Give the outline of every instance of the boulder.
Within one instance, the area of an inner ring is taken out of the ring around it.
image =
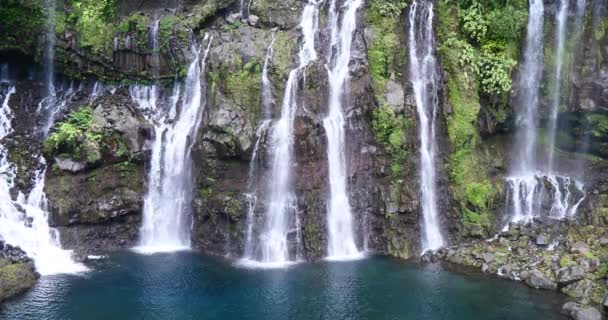
[[[257,26],[257,25],[259,22],[260,18],[257,16],[252,14],[248,16],[247,21],[250,26]]]
[[[536,237],[536,245],[541,246],[547,246],[549,243],[548,237],[547,237],[543,234],[542,234]]]
[[[527,284],[532,287],[539,289],[556,290],[558,285],[543,273],[537,269],[532,269],[534,270],[525,271],[520,274],[520,278]]]
[[[28,263],[13,263],[8,259],[0,258],[0,302],[18,295],[26,291],[30,288],[34,286],[37,278],[37,275],[33,268],[32,264]]]
[[[578,241],[571,246],[570,252],[574,254],[585,254],[590,252],[590,250],[589,246],[585,243],[581,241]]]
[[[604,246],[608,245],[608,235],[604,235],[600,237],[599,242],[600,245]]]
[[[572,302],[566,302],[562,307],[561,312],[566,315],[570,316],[572,319],[579,320],[601,320],[602,318],[601,314],[596,308],[589,306],[585,306],[578,303]]]
[[[74,160],[69,158],[67,159],[61,159],[57,157],[55,157],[55,161],[60,170],[68,171],[74,173],[84,170],[86,166],[84,162]]]
[[[585,271],[582,267],[576,266],[572,266],[568,267],[565,267],[558,270],[556,274],[557,282],[560,284],[569,284],[580,280],[584,278]]]
[[[571,297],[579,299],[587,300],[590,298],[593,287],[593,282],[588,279],[584,279],[579,281],[566,286],[566,287],[562,288],[562,292],[566,294]]]

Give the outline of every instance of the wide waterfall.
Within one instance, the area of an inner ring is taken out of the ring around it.
[[[556,17],[557,26],[555,32],[555,57],[550,99],[546,146],[542,145],[537,135],[539,124],[538,112],[539,106],[539,95],[542,77],[543,66],[544,9],[542,0],[531,0],[525,51],[518,81],[519,92],[517,101],[518,113],[517,122],[519,126],[516,138],[516,151],[510,175],[507,179],[507,212],[511,214],[511,221],[527,220],[540,216],[546,211],[549,217],[559,219],[572,217],[585,197],[582,183],[558,172],[555,167],[555,141],[561,96],[562,75],[564,71],[564,49],[567,33],[569,1],[561,0]],[[542,148],[546,148],[547,157],[540,160],[538,154],[542,152]],[[577,10],[581,11],[579,2]]]
[[[420,181],[421,203],[423,218],[423,227],[422,250],[434,250],[444,245],[444,240],[441,231],[437,208],[436,173],[435,165],[437,148],[436,143],[436,121],[438,105],[438,69],[434,53],[435,42],[433,32],[433,4],[429,1],[421,1],[415,0],[410,7],[409,18],[408,48],[410,61],[409,66],[409,73],[413,86],[419,122],[420,156]]]
[[[345,150],[345,122],[342,104],[344,92],[348,92],[349,65],[353,35],[356,25],[356,13],[363,0],[348,0],[343,5],[344,11],[341,23],[338,30],[338,20],[339,10],[336,6],[336,0],[332,0],[330,11],[330,28],[332,50],[329,52],[335,52],[327,72],[330,86],[328,107],[330,112],[322,122],[327,135],[330,195],[327,207],[328,235],[328,259],[340,260],[358,258],[362,256],[355,242],[352,212],[347,187],[347,174]]]
[[[131,95],[155,126],[148,178],[148,190],[144,200],[143,219],[137,251],[147,253],[163,252],[190,249],[190,225],[193,182],[191,152],[206,103],[204,75],[206,67],[206,59],[210,49],[212,38],[206,35],[202,43],[198,48],[192,47],[194,58],[189,67],[182,91],[179,83],[175,85],[172,96],[166,101],[159,98],[159,86],[131,86]]]
[[[87,270],[84,266],[73,261],[71,251],[61,249],[59,233],[48,225],[48,217],[47,200],[43,191],[45,179],[45,169],[38,170],[35,175],[32,189],[27,196],[19,191],[16,200],[11,197],[10,190],[14,188],[14,180],[17,174],[15,165],[8,160],[8,149],[0,143],[0,238],[12,245],[20,246],[34,260],[37,271],[42,275],[81,272]],[[0,113],[0,141],[13,131],[11,124],[12,114],[9,104],[9,100],[16,90],[11,82],[3,81],[0,85],[0,98],[3,98]],[[46,168],[44,159],[40,156],[37,160]]]
[[[297,249],[295,256],[290,253],[290,247],[288,238],[290,233],[294,233],[298,243],[300,242],[299,220],[295,195],[292,187],[291,176],[293,145],[293,123],[295,119],[298,104],[299,82],[307,65],[318,57],[314,47],[318,24],[318,4],[312,0],[304,8],[300,23],[303,39],[300,46],[298,67],[290,71],[285,89],[284,97],[282,102],[280,119],[274,122],[269,133],[271,161],[271,173],[270,177],[268,207],[265,213],[264,225],[257,240],[258,246],[250,250],[249,256],[245,256],[241,263],[245,265],[260,267],[283,267],[298,260]]]

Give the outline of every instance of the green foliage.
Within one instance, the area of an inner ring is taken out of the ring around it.
[[[0,0],[0,37],[3,41],[0,41],[0,49],[14,49],[19,50],[25,53],[32,53],[35,49],[38,43],[38,37],[43,31],[46,22],[46,13],[37,5],[28,1],[6,0]]]
[[[486,36],[488,29],[487,23],[483,14],[481,4],[475,2],[475,3],[466,9],[460,10],[459,13],[460,22],[462,26],[463,31],[465,31],[469,38],[474,41],[478,43],[482,43]]]
[[[78,35],[79,45],[90,50],[95,54],[110,56],[112,50],[114,31],[114,26],[112,22],[115,16],[116,5],[115,0],[72,0],[72,12],[68,19],[76,28]]]
[[[126,36],[124,35],[130,34],[134,39],[138,45],[140,47],[144,48],[148,46],[149,41],[149,37],[148,26],[150,22],[148,18],[144,14],[140,13],[135,13],[124,19],[117,25],[116,30],[121,36]]]
[[[403,166],[409,155],[404,139],[405,133],[411,126],[410,121],[402,115],[396,115],[394,111],[388,106],[383,106],[373,111],[372,119],[372,127],[376,140],[384,146],[391,158],[391,172],[394,178],[400,178],[403,173]]]
[[[606,139],[608,136],[608,115],[597,113],[588,115],[587,120],[591,129],[591,135],[595,138],[599,138]]]
[[[505,51],[505,46],[494,42],[490,42],[481,48],[481,54],[478,63],[478,73],[483,91],[490,93],[508,93],[511,89],[512,84],[511,77],[511,72],[516,65],[517,61],[508,57]]]
[[[400,16],[402,12],[407,6],[407,1],[403,0],[375,0],[372,4],[377,10],[380,15],[387,17],[396,18]]]
[[[50,135],[43,143],[43,152],[49,155],[56,155],[58,154],[73,158],[80,159],[86,156],[88,151],[84,142],[87,138],[96,141],[100,138],[98,134],[90,130],[92,122],[92,117],[93,111],[91,107],[84,107],[77,111],[70,113],[66,121],[59,124],[55,132]]]
[[[467,72],[467,76],[475,77],[479,83],[479,89],[482,94],[491,94],[506,95],[511,89],[512,83],[511,74],[517,63],[517,48],[527,20],[527,5],[521,1],[498,2],[492,1],[459,1],[458,5],[448,0],[441,0],[439,12],[447,21],[440,20],[442,25],[439,34],[443,35],[439,51],[444,57],[456,61]],[[453,16],[454,12],[458,12],[458,22]]]
[[[117,132],[107,132],[97,129],[93,125],[93,110],[90,106],[86,106],[70,113],[66,120],[57,124],[53,133],[47,137],[43,143],[43,151],[46,155],[85,161],[92,163],[100,159],[103,153],[105,159],[109,156],[115,159],[126,159],[130,158],[130,152],[122,136]]]
[[[385,80],[399,76],[403,68],[403,64],[406,58],[405,48],[402,45],[398,35],[402,26],[400,16],[406,5],[404,1],[389,1],[373,0],[371,6],[369,13],[369,18],[373,33],[373,38],[371,44],[368,48],[368,57],[370,72],[377,85],[380,87]]]

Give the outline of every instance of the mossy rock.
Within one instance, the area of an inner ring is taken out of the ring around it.
[[[22,263],[17,263],[15,264],[9,264],[0,268],[0,301],[8,299],[23,293],[35,285],[36,281],[36,274],[30,265]]]

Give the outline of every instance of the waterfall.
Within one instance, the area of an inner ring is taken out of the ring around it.
[[[435,136],[436,132],[436,120],[438,105],[438,78],[436,60],[434,56],[434,48],[435,42],[433,32],[433,4],[424,0],[420,3],[416,0],[410,6],[409,19],[409,38],[408,45],[410,64],[410,76],[413,86],[419,123],[420,151],[420,181],[421,203],[423,218],[423,230],[422,247],[423,251],[437,249],[445,244],[441,232],[437,206],[435,162],[437,149]]]
[[[537,141],[537,137],[536,133],[538,120],[537,115],[539,90],[541,82],[543,65],[543,44],[544,8],[542,0],[530,0],[530,9],[527,26],[527,32],[525,49],[523,57],[523,62],[520,68],[521,72],[518,81],[518,106],[522,115],[518,115],[517,121],[520,126],[516,140],[519,150],[515,172],[519,175],[528,175],[535,170],[536,161],[535,152]]]
[[[336,7],[335,0],[332,0],[331,6],[330,19],[331,45],[335,45],[335,51],[333,63],[328,68],[328,76],[330,88],[329,97],[329,113],[323,121],[323,125],[327,135],[330,194],[327,216],[329,238],[328,243],[328,259],[347,259],[358,258],[362,256],[355,243],[352,212],[347,189],[347,181],[344,128],[345,122],[342,105],[343,92],[348,92],[349,65],[353,33],[356,27],[356,12],[362,4],[362,0],[348,0],[342,5],[345,9],[339,31],[338,29],[338,14]]]
[[[291,175],[293,144],[293,123],[296,115],[298,94],[299,88],[298,84],[307,65],[318,57],[314,45],[315,36],[318,28],[318,5],[314,0],[310,0],[304,8],[300,23],[300,27],[303,37],[298,56],[299,60],[298,66],[289,73],[281,108],[280,118],[273,123],[269,133],[271,161],[271,178],[268,188],[269,196],[267,209],[264,216],[265,220],[257,241],[258,245],[249,256],[241,260],[241,264],[248,266],[269,268],[286,266],[291,263],[297,261],[297,248],[295,257],[290,257],[288,235],[294,233],[296,238],[300,236],[296,198],[292,188]]]
[[[72,251],[61,249],[59,237],[59,233],[48,225],[48,215],[47,200],[43,190],[45,179],[45,169],[37,170],[34,179],[34,186],[27,197],[20,191],[14,201],[9,191],[15,187],[14,182],[16,175],[16,166],[8,160],[8,151],[4,145],[0,143],[0,239],[4,239],[7,243],[21,247],[34,261],[38,272],[42,275],[47,275],[61,273],[73,273],[87,271],[83,265],[76,263],[72,260]],[[0,84],[1,95],[4,97],[0,111],[0,141],[13,131],[11,124],[12,114],[9,104],[10,97],[17,91],[10,82],[4,82]],[[47,167],[43,157],[39,157],[40,167]]]
[[[568,15],[569,0],[560,0],[559,10],[556,18],[557,22],[555,54],[555,68],[554,72],[555,76],[552,88],[552,95],[550,103],[550,111],[548,131],[548,172],[553,172],[555,139],[561,94],[561,89],[562,73],[564,50],[566,26]]]
[[[254,246],[253,241],[253,236],[255,220],[255,210],[258,198],[257,192],[256,173],[257,165],[259,161],[258,152],[261,141],[266,138],[266,134],[271,122],[272,109],[274,102],[271,89],[271,84],[268,75],[268,67],[273,54],[273,46],[276,38],[273,32],[271,41],[266,51],[266,55],[262,71],[262,85],[261,89],[262,95],[263,118],[256,132],[256,141],[254,145],[250,162],[247,184],[248,193],[245,194],[248,205],[247,216],[247,223],[245,245],[243,260],[252,260]]]
[[[46,24],[45,41],[43,57],[44,65],[44,72],[45,82],[46,96],[55,96],[54,85],[54,59],[56,38],[55,31],[55,16],[56,0],[45,0],[44,5],[46,13]]]
[[[206,104],[205,87],[205,78],[206,60],[213,39],[206,34],[203,43],[208,43],[203,53],[203,45],[191,48],[194,58],[189,67],[182,93],[180,83],[174,86],[173,93],[168,102],[159,101],[159,86],[134,86],[130,88],[131,96],[155,127],[155,135],[151,147],[152,151],[148,179],[148,190],[144,200],[143,219],[137,251],[145,253],[167,252],[190,249],[190,224],[193,181],[191,152]],[[181,100],[180,109],[176,107]]]
[[[567,0],[561,0],[556,19],[557,23],[555,51],[555,66],[549,113],[547,151],[546,165],[540,162],[536,155],[540,150],[540,144],[537,137],[539,96],[543,65],[544,7],[541,0],[530,0],[530,9],[525,50],[519,78],[517,107],[518,115],[517,122],[519,127],[516,136],[516,151],[511,175],[506,179],[507,191],[507,210],[512,213],[511,221],[529,220],[535,217],[541,217],[543,211],[548,211],[548,217],[556,219],[570,218],[575,215],[579,205],[585,198],[583,183],[557,173],[554,167],[555,139],[561,93],[561,84],[564,62],[564,51],[569,4]],[[577,11],[584,11],[584,0],[579,0]],[[547,201],[551,206],[542,205]]]

